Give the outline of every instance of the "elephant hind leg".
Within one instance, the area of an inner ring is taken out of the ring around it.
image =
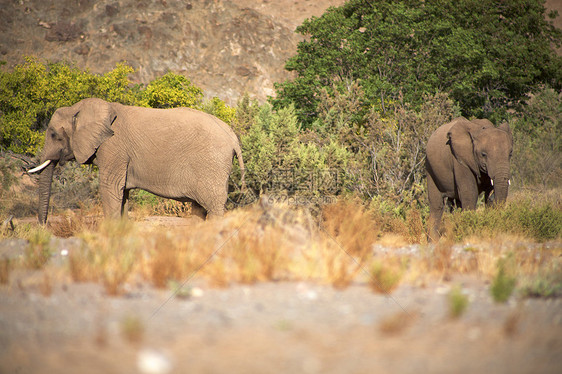
[[[201,220],[205,220],[207,216],[207,210],[197,202],[193,200],[191,202],[191,215],[203,219]]]

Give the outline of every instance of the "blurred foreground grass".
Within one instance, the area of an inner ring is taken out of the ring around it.
[[[196,278],[214,287],[226,287],[234,283],[250,284],[265,281],[311,281],[343,288],[355,282],[370,285],[375,292],[390,293],[402,283],[424,285],[431,281],[449,280],[459,274],[470,274],[489,281],[493,284],[492,295],[500,302],[507,300],[515,292],[525,297],[555,297],[562,293],[561,259],[562,251],[562,212],[559,191],[549,191],[541,195],[520,193],[513,196],[504,208],[479,209],[471,212],[456,211],[444,216],[445,233],[437,245],[427,245],[425,238],[425,214],[413,207],[404,214],[381,208],[380,204],[366,204],[358,199],[342,199],[335,203],[321,207],[315,216],[309,209],[277,205],[253,205],[228,212],[224,218],[205,222],[192,221],[188,226],[170,227],[152,225],[142,220],[147,211],[127,221],[103,221],[98,214],[93,218],[85,214],[68,211],[45,228],[32,223],[20,223],[16,220],[14,230],[7,226],[2,228],[2,238],[22,238],[27,240],[27,248],[19,260],[2,261],[0,279],[9,284],[10,272],[22,268],[49,272],[53,268],[47,265],[51,254],[60,250],[51,236],[80,237],[81,247],[69,253],[63,277],[72,282],[98,282],[111,295],[124,294],[130,282],[147,282],[158,288],[165,288],[172,284],[182,284]],[[46,277],[52,284],[61,274]]]

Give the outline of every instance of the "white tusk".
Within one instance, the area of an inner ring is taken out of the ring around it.
[[[493,179],[491,179],[491,184],[493,187],[494,184]]]
[[[27,171],[28,175],[29,174],[35,173],[42,170],[46,167],[51,163],[51,160],[47,160],[42,164],[34,168]]]
[[[511,185],[511,180],[509,179],[508,181],[508,185]]]

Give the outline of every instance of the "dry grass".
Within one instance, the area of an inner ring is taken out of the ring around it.
[[[189,231],[173,234],[169,232],[158,231],[148,237],[143,238],[150,245],[149,255],[147,261],[147,271],[145,275],[156,287],[162,288],[167,287],[170,281],[174,281],[181,282],[193,276],[211,257],[215,249],[214,241],[210,231],[206,230],[203,225],[199,225]],[[218,280],[217,285],[223,282]],[[220,274],[216,277],[221,278]]]
[[[55,219],[50,218],[48,225],[49,229],[54,236],[64,238],[75,236],[86,230],[91,231],[96,229],[102,216],[101,213],[96,210],[88,210],[90,211],[80,210],[75,211],[67,210]]]
[[[73,281],[100,281],[109,295],[117,295],[122,293],[124,284],[132,271],[140,252],[138,238],[132,223],[125,220],[108,220],[101,224],[98,232],[85,231],[82,235],[84,246],[81,251],[72,251],[69,256],[69,266]]]
[[[234,264],[236,269],[236,278],[239,283],[254,283],[258,281],[266,281],[279,280],[284,273],[285,275],[288,262],[287,249],[283,238],[283,234],[280,229],[272,226],[267,226],[260,230],[256,230],[250,224],[241,228],[238,232],[226,245],[224,256],[230,258]]]
[[[360,201],[347,199],[322,207],[315,220],[308,212],[284,206],[253,206],[228,212],[223,219],[195,223],[187,228],[158,227],[140,230],[145,224],[132,221],[110,221],[99,223],[90,214],[70,211],[52,220],[48,230],[31,224],[23,225],[16,222],[14,234],[30,241],[24,258],[15,265],[33,269],[43,269],[50,258],[49,238],[51,234],[62,237],[79,236],[83,242],[82,249],[70,252],[68,270],[72,279],[77,282],[88,281],[102,283],[109,295],[120,295],[131,280],[147,280],[157,287],[164,288],[174,284],[183,284],[195,278],[215,287],[224,287],[236,282],[250,284],[257,282],[285,280],[297,281],[308,280],[344,288],[354,282],[366,282],[376,292],[389,293],[405,282],[424,285],[429,280],[448,281],[459,274],[470,274],[491,282],[498,274],[498,259],[510,256],[515,277],[535,282],[527,286],[527,297],[548,295],[559,292],[555,277],[535,277],[559,267],[562,245],[559,241],[538,243],[524,234],[498,233],[492,236],[468,235],[459,242],[445,236],[435,246],[424,244],[423,214],[414,208],[406,212],[404,219],[394,213],[382,213],[371,207],[366,208]],[[0,282],[8,282],[13,264],[3,259],[0,263]],[[374,258],[373,243],[384,246],[387,252]],[[403,249],[410,243],[418,244],[414,255],[404,254]],[[58,281],[47,274],[43,281],[46,287]],[[546,211],[549,218],[553,211]]]
[[[322,214],[322,219],[319,238],[319,244],[322,249],[322,254],[325,262],[326,276],[329,282],[337,288],[344,288],[348,286],[359,272],[363,270],[372,256],[372,247],[380,232],[379,227],[375,223],[371,214],[358,201],[343,201],[324,207]]]

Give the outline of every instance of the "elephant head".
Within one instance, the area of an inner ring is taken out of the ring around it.
[[[84,99],[71,107],[62,107],[56,110],[51,119],[45,134],[45,142],[40,159],[41,165],[28,171],[28,173],[40,172],[39,183],[39,207],[38,218],[40,223],[46,223],[51,191],[51,185],[54,168],[57,163],[64,163],[71,160],[75,160],[80,163],[89,163],[99,147],[105,140],[113,135],[111,125],[115,118],[111,104],[99,99]]]
[[[507,199],[510,176],[510,161],[512,154],[513,140],[510,128],[506,122],[497,128],[487,120],[460,121],[451,128],[447,135],[453,155],[459,163],[468,167],[476,178],[478,186],[488,186],[493,187],[495,201],[502,203]]]

